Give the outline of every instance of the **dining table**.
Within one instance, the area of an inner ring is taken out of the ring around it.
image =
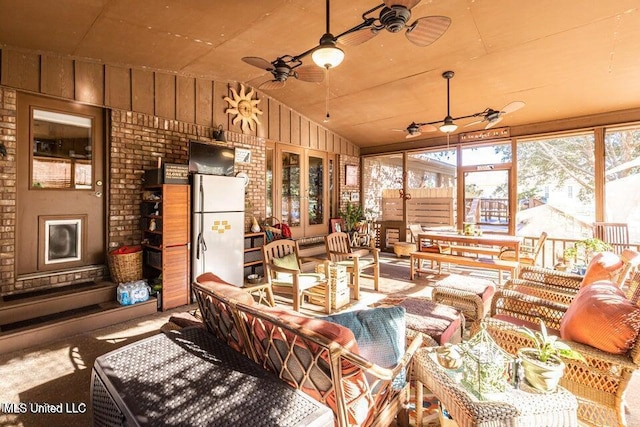
[[[451,252],[465,252],[477,254],[499,256],[501,250],[505,249],[513,249],[515,252],[515,260],[519,259],[520,250],[520,246],[523,240],[522,236],[494,233],[477,233],[467,234],[454,230],[427,230],[418,233],[418,247],[420,247],[425,241],[443,243],[451,247]]]

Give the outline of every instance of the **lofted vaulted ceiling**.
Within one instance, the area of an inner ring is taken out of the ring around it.
[[[636,0],[587,1],[581,0],[422,0],[413,8],[410,22],[421,16],[448,16],[452,23],[444,35],[426,48],[410,43],[404,34],[384,31],[362,45],[342,47],[346,55],[343,63],[330,72],[327,98],[327,82],[311,83],[289,78],[284,88],[261,91],[314,121],[323,123],[327,101],[331,119],[323,125],[363,148],[405,142],[405,134],[391,129],[404,128],[411,122],[441,121],[446,115],[446,82],[441,75],[446,70],[456,71],[451,84],[451,115],[462,116],[489,108],[500,109],[512,101],[525,101],[526,107],[505,116],[499,126],[515,126],[630,109],[640,107],[640,3]],[[107,63],[162,70],[223,81],[240,82],[257,87],[272,75],[240,60],[253,55],[271,61],[284,54],[297,55],[317,45],[325,29],[325,0],[247,0],[243,1],[181,0],[0,0],[0,45],[97,60]],[[379,0],[364,1],[338,0],[331,1],[331,32],[336,35],[362,21],[361,14],[379,4]],[[457,132],[483,129],[484,124],[459,128]],[[303,58],[304,64],[312,64],[310,56]]]

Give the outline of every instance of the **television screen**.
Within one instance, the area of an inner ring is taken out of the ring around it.
[[[228,176],[234,176],[234,171],[235,149],[218,145],[194,141],[190,141],[189,156],[189,173],[195,173]]]

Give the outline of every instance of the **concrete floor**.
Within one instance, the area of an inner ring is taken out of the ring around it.
[[[0,403],[23,402],[45,402],[49,403],[70,402],[89,404],[89,389],[91,368],[96,357],[109,351],[156,333],[172,313],[185,310],[181,309],[160,313],[59,340],[51,344],[37,346],[21,351],[0,355]],[[380,292],[374,292],[371,279],[363,279],[362,301],[352,302],[346,309],[354,309],[366,307],[390,294],[398,294],[418,296],[430,296],[429,282],[438,278],[435,274],[419,278],[412,282],[409,278],[407,259],[384,254],[381,263]],[[0,426],[51,427],[67,425],[91,425],[90,413],[61,415],[7,414],[0,412]],[[628,427],[640,427],[640,374],[635,374],[628,388],[627,400],[630,411],[628,415]],[[496,273],[463,270],[454,272],[497,280]],[[321,313],[308,305],[302,311],[316,315]],[[277,298],[285,303],[285,299]]]

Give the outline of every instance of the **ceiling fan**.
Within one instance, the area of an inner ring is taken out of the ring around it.
[[[515,101],[508,104],[501,110],[499,111],[488,108],[481,112],[463,116],[456,117],[452,117],[450,111],[450,81],[456,74],[452,71],[445,71],[441,76],[447,80],[447,114],[443,120],[421,123],[412,122],[407,128],[401,130],[407,132],[407,138],[414,137],[420,135],[422,131],[430,132],[438,129],[443,132],[449,134],[457,130],[458,126],[454,122],[458,120],[475,117],[482,117],[482,119],[465,125],[468,126],[486,121],[489,122],[485,128],[486,130],[501,121],[504,115],[524,107],[525,103],[520,101]],[[437,129],[434,125],[439,123],[443,123]]]
[[[384,0],[383,3],[365,12],[362,16],[363,22],[337,36],[337,42],[349,46],[359,45],[371,39],[384,29],[392,33],[397,33],[406,28],[405,35],[409,41],[418,46],[423,47],[430,45],[446,32],[451,22],[451,18],[444,16],[427,16],[418,18],[410,24],[408,24],[411,17],[411,9],[417,5],[421,0]],[[374,17],[369,15],[380,9],[378,17]]]
[[[304,65],[300,59],[301,55],[298,56],[284,55],[271,62],[259,57],[243,57],[242,60],[247,63],[254,66],[270,72],[273,76],[273,79],[264,82],[258,86],[259,89],[268,90],[277,89],[283,87],[289,77],[293,77],[299,80],[309,82],[322,82],[324,79],[324,71],[314,65]]]
[[[510,113],[520,109],[524,107],[525,103],[521,101],[515,101],[506,105],[500,110],[495,110],[488,108],[481,113],[476,114],[479,116],[482,116],[482,119],[466,124],[465,127],[475,125],[480,123],[487,122],[485,129],[488,129],[494,126],[501,121],[503,116]]]
[[[323,68],[327,70],[340,64],[344,56],[344,52],[336,46],[337,37],[333,36],[330,31],[330,0],[326,0],[326,31],[320,39],[318,45],[300,54],[294,56],[288,55],[282,56],[271,62],[259,57],[243,57],[242,60],[247,63],[272,73],[274,79],[262,83],[258,88],[267,90],[280,88],[284,86],[287,79],[291,76],[300,80],[310,82],[322,82],[324,79],[324,72]],[[313,65],[302,65],[302,58],[312,53],[312,58],[317,67]]]
[[[406,138],[413,138],[419,136],[424,132],[432,132],[438,130],[433,124],[425,123],[419,123],[413,122],[404,129],[391,129],[394,131],[399,131],[407,133]]]

